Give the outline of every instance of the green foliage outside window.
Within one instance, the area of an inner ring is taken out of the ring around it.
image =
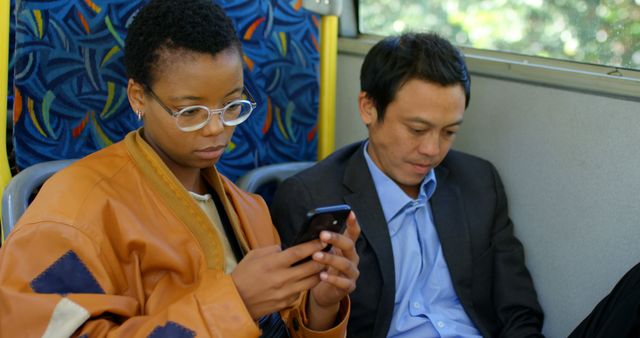
[[[602,1],[582,0],[482,0],[360,0],[360,32],[381,35],[397,34],[404,31],[434,31],[449,39],[457,45],[483,49],[496,50],[632,69],[640,69],[640,0],[606,0]]]

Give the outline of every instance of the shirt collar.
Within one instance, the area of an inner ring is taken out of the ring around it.
[[[395,182],[379,169],[368,154],[368,147],[369,143],[368,140],[364,146],[364,156],[376,188],[378,195],[387,223],[406,205],[414,200],[405,193]],[[434,169],[431,169],[422,181],[418,198],[416,200],[422,203],[426,203],[431,197],[435,191],[437,184]]]

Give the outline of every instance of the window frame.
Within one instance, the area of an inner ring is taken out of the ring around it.
[[[579,62],[505,52],[465,47],[459,47],[465,55],[469,71],[475,75],[525,83],[598,95],[620,98],[640,102],[640,71],[603,65],[580,63]],[[358,56],[364,56],[374,44],[383,38],[381,35],[359,34],[357,37],[340,37],[338,43],[338,52]]]

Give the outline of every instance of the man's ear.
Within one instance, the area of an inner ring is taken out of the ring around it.
[[[373,101],[367,94],[366,92],[361,91],[358,97],[359,112],[361,119],[366,126],[368,126],[377,120],[377,110]]]
[[[128,99],[132,108],[136,112],[143,112],[145,104],[144,101],[144,87],[140,84],[136,82],[132,79],[129,79],[128,82],[127,91]]]

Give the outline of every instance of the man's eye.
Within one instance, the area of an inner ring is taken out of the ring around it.
[[[423,128],[416,128],[409,126],[408,127],[412,134],[421,134],[427,131]]]

